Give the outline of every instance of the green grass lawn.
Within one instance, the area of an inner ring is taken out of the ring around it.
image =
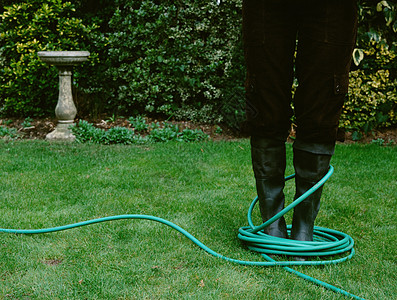
[[[248,250],[237,238],[237,228],[247,225],[246,212],[256,193],[250,161],[249,141],[230,142],[172,143],[137,146],[108,146],[77,144],[66,145],[41,141],[0,141],[0,228],[32,229],[57,226],[100,217],[124,214],[147,214],[164,218],[179,225],[216,251],[233,258],[248,260],[261,260],[260,256]],[[142,220],[132,220],[104,223],[57,233],[29,236],[0,233],[0,299],[266,299],[344,299],[344,297],[302,280],[278,267],[265,268],[240,266],[210,256],[180,234],[161,224]],[[367,299],[397,299],[396,235],[397,161],[397,148],[372,145],[339,145],[332,161],[336,171],[324,188],[322,207],[315,225],[343,231],[353,237],[357,254],[351,261],[339,265],[316,267],[299,267],[295,269]],[[286,185],[287,198],[291,201],[294,193],[293,181]],[[292,173],[292,147],[288,145],[288,174]],[[258,212],[254,218],[259,222]],[[286,221],[292,222],[289,214]]]

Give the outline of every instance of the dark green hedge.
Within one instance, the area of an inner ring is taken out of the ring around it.
[[[109,57],[111,66],[107,73],[118,87],[114,95],[120,113],[146,112],[206,121],[219,119],[226,100],[237,93],[241,94],[241,85],[244,78],[244,73],[240,43],[240,1],[228,1],[220,6],[214,1],[146,1],[120,0],[109,26],[115,32],[109,36]]]
[[[200,0],[193,1],[147,0],[92,0],[68,2],[61,0],[19,0],[15,1],[2,1],[0,27],[0,112],[6,116],[45,116],[53,113],[57,96],[57,72],[40,62],[36,54],[40,50],[89,50],[92,55],[89,63],[76,69],[74,78],[75,96],[80,117],[95,116],[102,113],[126,116],[140,114],[147,114],[209,122],[224,122],[236,128],[244,116],[244,90],[243,86],[245,74],[241,34],[241,0],[216,1]],[[371,1],[359,0],[360,22],[359,37],[354,59],[357,65],[352,75],[352,87],[341,122],[342,127],[350,130],[396,125],[396,34],[397,30],[396,5],[394,1]]]

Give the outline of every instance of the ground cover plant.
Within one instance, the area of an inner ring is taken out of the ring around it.
[[[44,141],[0,140],[0,211],[2,228],[40,228],[66,224],[106,216],[131,213],[155,215],[169,220],[181,226],[213,249],[225,255],[240,259],[260,260],[258,256],[248,250],[237,238],[237,228],[246,225],[246,211],[256,192],[251,168],[248,141],[179,143],[175,142],[138,145],[112,145],[48,143]],[[205,253],[179,234],[159,224],[145,221],[120,221],[51,234],[28,236],[0,234],[0,298],[21,299],[213,299],[345,299],[340,296],[290,275],[280,268],[243,267],[217,259]],[[376,143],[368,145],[338,145],[332,162],[336,173],[325,186],[322,207],[316,225],[344,231],[355,239],[357,253],[352,260],[341,265],[322,267],[300,267],[296,269],[367,299],[393,299],[397,297],[396,276],[396,203],[397,187],[395,174],[397,147],[381,147]],[[287,198],[290,202],[294,192],[293,185],[288,183],[286,189]],[[288,174],[292,172],[291,145],[288,145]]]
[[[71,126],[71,130],[76,137],[76,141],[80,143],[90,143],[110,145],[111,144],[122,144],[126,145],[135,144],[143,144],[153,142],[167,142],[171,141],[184,142],[189,142],[202,141],[208,139],[209,136],[199,129],[192,129],[186,128],[181,130],[178,125],[166,121],[161,124],[158,122],[153,123],[149,126],[143,117],[137,117],[128,119],[133,128],[129,128],[118,126],[112,127],[107,130],[101,129],[86,121],[82,120],[76,125]]]

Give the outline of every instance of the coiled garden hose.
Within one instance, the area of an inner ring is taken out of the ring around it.
[[[206,252],[214,256],[233,263],[252,266],[281,266],[287,271],[313,283],[321,286],[340,294],[356,299],[364,299],[331,285],[306,275],[290,268],[290,266],[305,265],[323,265],[336,264],[347,260],[353,257],[354,253],[354,240],[348,235],[338,231],[315,226],[313,242],[302,241],[273,237],[262,232],[262,229],[268,226],[295,207],[323,185],[330,178],[334,171],[334,169],[331,165],[328,173],[315,185],[305,193],[277,214],[259,226],[254,225],[252,219],[252,213],[254,208],[258,201],[258,196],[253,200],[248,211],[248,226],[242,227],[239,230],[238,238],[242,240],[250,250],[260,253],[266,261],[246,261],[230,258],[222,255],[209,248],[188,232],[179,226],[167,220],[155,216],[135,214],[119,215],[100,218],[67,225],[57,227],[31,230],[21,229],[8,229],[0,228],[0,232],[4,233],[23,234],[40,234],[56,232],[84,226],[103,222],[127,219],[143,219],[158,222],[166,225],[181,233]],[[270,255],[294,256],[305,257],[317,257],[338,255],[346,253],[346,256],[337,259],[304,261],[276,261]],[[292,175],[285,178],[286,182],[296,176]],[[287,231],[291,230],[290,224]]]

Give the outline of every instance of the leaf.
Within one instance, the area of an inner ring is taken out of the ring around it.
[[[353,60],[355,65],[358,66],[364,58],[364,51],[362,49],[356,48],[355,50],[354,48],[353,55]]]
[[[389,9],[391,9],[391,7],[388,2],[384,0],[385,1],[380,1],[377,5],[377,11],[380,12],[384,9],[382,8],[385,7]]]

